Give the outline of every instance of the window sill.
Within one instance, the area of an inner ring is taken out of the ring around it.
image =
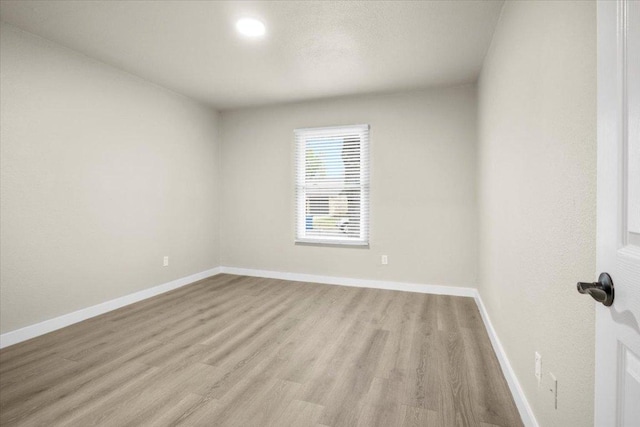
[[[306,239],[298,239],[294,241],[295,245],[310,246],[316,246],[339,247],[348,247],[364,249],[369,249],[369,242],[353,242],[334,240],[328,240]]]

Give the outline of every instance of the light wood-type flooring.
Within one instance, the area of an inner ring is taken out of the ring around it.
[[[522,424],[473,299],[467,298],[303,283],[222,274],[88,320],[0,351],[0,426],[174,426],[385,426],[521,426]]]

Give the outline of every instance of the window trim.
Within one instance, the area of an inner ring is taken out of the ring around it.
[[[327,246],[368,248],[370,243],[370,226],[371,222],[370,203],[371,180],[370,175],[370,143],[369,139],[370,128],[369,124],[359,124],[355,125],[313,127],[294,129],[295,159],[295,179],[294,200],[295,204],[294,239],[294,244]],[[330,136],[336,133],[360,133],[360,159],[362,189],[360,206],[359,211],[361,228],[359,239],[314,236],[306,237],[306,220],[305,199],[306,192],[300,189],[304,186],[306,150],[306,138],[322,136],[323,132]],[[305,138],[304,144],[299,143],[301,138]]]

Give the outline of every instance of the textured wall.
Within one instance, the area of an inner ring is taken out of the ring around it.
[[[217,114],[187,99],[2,23],[0,42],[1,200],[0,316],[1,332],[7,332],[178,278],[218,266],[218,165]],[[170,267],[162,267],[162,255],[170,255]]]
[[[230,111],[222,113],[222,265],[289,272],[458,286],[474,286],[476,282],[477,238],[476,187],[476,91],[473,85],[400,94],[368,96]],[[295,230],[294,128],[356,124],[371,124],[371,218],[370,249],[294,245]],[[388,254],[389,264],[383,267],[379,261],[382,254]]]
[[[594,305],[592,300],[579,295],[575,289],[576,281],[595,279],[596,160],[596,2],[535,2],[506,2],[479,83],[479,133],[480,291],[494,325],[541,427],[593,426],[594,348]],[[558,378],[558,410],[554,409],[553,400],[547,390],[550,371]],[[534,350],[543,356],[543,383],[539,388],[534,373]]]

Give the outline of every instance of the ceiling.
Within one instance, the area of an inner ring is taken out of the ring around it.
[[[220,109],[365,93],[384,92],[472,82],[476,80],[500,13],[502,1],[227,1],[4,1],[0,2],[0,19],[6,22]],[[266,24],[268,34],[261,40],[243,38],[234,30],[236,20],[245,16],[258,18]]]

